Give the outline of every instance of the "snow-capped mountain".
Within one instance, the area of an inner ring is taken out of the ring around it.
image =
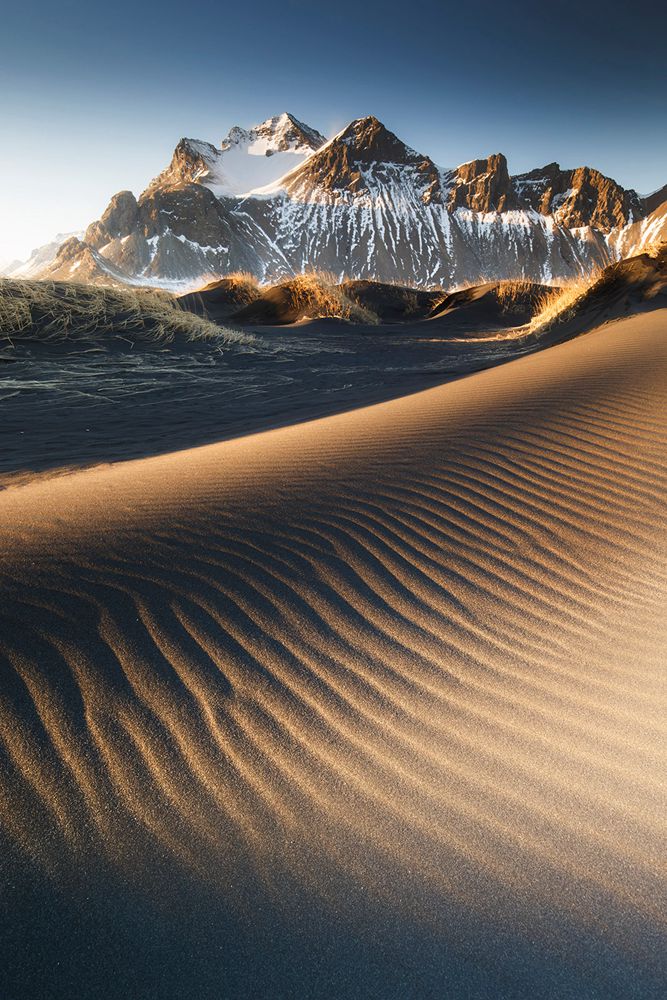
[[[30,256],[26,261],[15,260],[0,267],[0,275],[15,278],[31,278],[37,276],[54,261],[62,245],[73,237],[79,239],[85,235],[82,231],[63,234],[58,234],[48,243],[33,250]]]
[[[610,234],[609,243],[615,258],[624,258],[640,252],[650,246],[667,242],[667,190],[664,201],[642,219],[615,230]]]
[[[182,186],[188,183],[199,183],[213,191],[218,197],[242,195],[255,189],[271,183],[304,161],[304,159],[325,143],[324,137],[289,114],[284,114],[271,118],[247,131],[235,125],[218,148],[202,140],[182,139],[177,146],[170,164],[149,186],[148,191]]]
[[[101,218],[89,226],[83,239],[68,240],[41,273],[46,276],[94,281],[127,281],[177,287],[238,270],[249,271],[266,281],[307,269],[328,270],[338,275],[450,287],[482,279],[525,277],[544,282],[563,280],[605,263],[666,232],[660,192],[645,200],[588,166],[566,171],[556,163],[512,177],[504,155],[497,154],[450,169],[439,168],[431,158],[410,148],[373,116],[356,120],[329,140],[286,113],[247,130],[235,126],[219,147],[199,140],[181,139],[169,164],[137,199],[129,190],[115,195]]]

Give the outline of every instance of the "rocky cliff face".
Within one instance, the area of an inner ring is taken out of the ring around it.
[[[569,229],[591,227],[605,233],[641,218],[645,210],[640,197],[632,190],[628,191],[596,170],[588,167],[582,167],[572,170],[562,170],[557,162],[516,177],[515,185],[521,199],[536,211],[546,215],[553,215],[558,222]]]
[[[376,119],[371,116],[353,122],[303,163],[264,192],[286,195],[298,201],[324,204],[351,203],[360,198],[371,198],[379,191],[391,188],[414,191],[424,201],[428,201],[439,187],[440,171],[430,159],[416,152],[406,145]]]
[[[588,166],[566,171],[555,163],[512,178],[505,157],[498,153],[446,171],[405,144],[372,115],[355,121],[329,141],[290,115],[280,115],[248,130],[234,127],[219,148],[200,140],[181,139],[167,167],[137,199],[128,190],[115,195],[101,218],[90,225],[76,252],[67,246],[44,270],[50,276],[91,275],[87,280],[104,280],[105,267],[114,279],[179,286],[192,285],[208,277],[246,269],[266,281],[307,269],[324,269],[343,276],[449,287],[463,283],[524,276],[543,283],[563,280],[629,252],[663,227],[661,209]]]
[[[464,164],[448,174],[450,186],[447,202],[450,209],[464,208],[483,214],[494,212],[500,213],[525,208],[518,196],[509,173],[506,158],[501,154],[495,154],[485,159],[475,160]]]
[[[620,259],[631,256],[648,248],[655,247],[667,242],[667,199],[641,220],[613,231],[609,237],[609,243],[615,258]]]
[[[215,172],[222,158],[223,152],[210,143],[186,138],[182,138],[176,146],[170,163],[167,168],[154,179],[146,190],[145,195],[155,190],[178,190],[190,184],[194,184]]]
[[[122,285],[127,284],[130,279],[130,275],[108,259],[101,256],[87,243],[76,237],[71,237],[61,244],[54,259],[39,277],[68,280],[79,283]]]
[[[644,208],[647,214],[652,213],[667,201],[667,184],[642,199]]]
[[[131,191],[122,191],[113,196],[107,208],[100,219],[89,226],[85,234],[85,242],[94,247],[100,247],[105,245],[115,238],[129,234],[137,228],[139,221],[139,210],[137,200]]]

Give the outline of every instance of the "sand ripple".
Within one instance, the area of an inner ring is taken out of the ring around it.
[[[113,870],[155,892],[154,872],[172,871],[192,885],[203,885],[238,910],[281,897],[286,912],[307,897],[345,914],[362,898],[437,941],[451,941],[455,923],[530,939],[539,952],[576,970],[573,996],[651,996],[659,978],[666,888],[659,847],[664,830],[667,493],[667,341],[663,313],[656,313],[413,397],[238,441],[20,487],[2,494],[1,580],[0,821],[17,870],[31,869],[56,883]],[[595,965],[604,949],[616,957],[605,969]]]

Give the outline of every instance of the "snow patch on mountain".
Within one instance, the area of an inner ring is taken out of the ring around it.
[[[0,271],[1,276],[7,277],[28,279],[36,276],[55,259],[61,246],[72,237],[83,238],[83,232],[59,233],[49,242],[33,250],[26,261],[13,261]]]
[[[202,178],[203,183],[219,197],[242,196],[256,188],[261,188],[272,183],[306,160],[313,152],[324,144],[325,140],[321,134],[300,122],[287,113],[274,117],[248,130],[234,126],[213,156],[207,156],[209,167],[207,173]]]
[[[189,286],[207,276],[246,270],[266,282],[314,268],[344,276],[450,287],[468,283],[522,277],[551,284],[577,276],[659,238],[667,226],[667,213],[658,208],[651,217],[639,196],[587,166],[565,171],[556,162],[519,176],[510,176],[506,158],[500,152],[446,170],[405,144],[372,115],[356,120],[327,141],[315,130],[284,113],[249,129],[233,127],[219,148],[203,140],[181,139],[168,166],[137,199],[129,190],[117,193],[100,219],[89,226],[84,241],[74,240],[45,268],[44,275],[102,282],[107,279],[174,288]]]

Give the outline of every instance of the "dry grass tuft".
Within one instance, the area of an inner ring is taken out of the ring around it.
[[[337,318],[356,323],[376,325],[379,321],[376,314],[347,297],[341,289],[335,276],[324,272],[311,272],[285,278],[274,287],[282,289],[287,295],[289,309],[295,311],[302,319]]]
[[[496,287],[495,292],[498,301],[504,312],[511,312],[516,308],[525,306],[526,302],[534,295],[535,287],[534,283],[527,279],[516,279],[510,280],[500,281]]]
[[[406,317],[420,314],[420,307],[421,305],[417,289],[412,286],[405,285],[402,297],[403,299]]]
[[[224,285],[232,291],[236,297],[245,299],[249,302],[255,300],[261,296],[260,280],[250,272],[238,271],[227,274],[212,274],[205,275],[198,279],[193,291],[201,291],[218,286]]]
[[[243,336],[223,329],[182,308],[176,297],[162,290],[130,287],[115,288],[56,281],[40,281],[0,279],[0,339],[12,344],[17,341],[53,343],[96,341],[118,338],[146,343],[170,343],[176,340],[195,341],[239,339]]]
[[[597,268],[589,273],[571,281],[562,286],[556,286],[538,298],[533,316],[530,323],[530,330],[534,333],[541,333],[546,331],[557,322],[565,322],[573,316],[577,307],[593,286],[597,284],[603,274],[603,269]]]

